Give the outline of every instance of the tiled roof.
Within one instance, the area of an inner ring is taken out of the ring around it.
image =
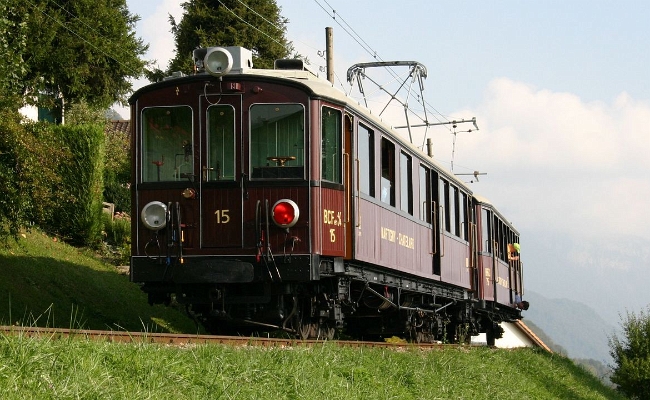
[[[110,121],[110,125],[109,130],[115,132],[120,132],[125,134],[128,135],[130,134],[130,120],[112,120],[114,121]]]

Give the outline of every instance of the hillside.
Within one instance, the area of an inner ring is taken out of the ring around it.
[[[567,299],[549,299],[535,292],[527,291],[526,298],[531,304],[530,309],[524,312],[525,322],[531,321],[542,330],[557,344],[566,350],[568,356],[575,359],[593,359],[608,365],[612,362],[609,352],[608,337],[614,333],[615,328],[607,323],[590,307],[582,303]]]
[[[593,376],[564,357],[535,349],[500,350],[483,347],[452,347],[427,351],[406,347],[394,349],[342,347],[329,343],[307,347],[232,347],[220,345],[200,345],[181,347],[150,344],[126,344],[77,340],[55,340],[0,336],[0,356],[5,367],[0,374],[0,384],[4,399],[45,398],[180,399],[384,399],[623,399],[612,390],[604,386]]]
[[[86,250],[75,248],[46,235],[37,230],[22,233],[17,240],[10,239],[6,245],[0,245],[0,324],[14,324],[70,328],[165,332],[196,332],[196,325],[182,313],[174,309],[161,306],[149,307],[146,295],[124,275],[119,274],[117,269],[100,261],[98,257]]]
[[[521,234],[530,242],[526,244],[526,288],[549,298],[570,299],[587,305],[606,321],[606,328],[619,325],[621,316],[627,312],[638,312],[646,308],[650,303],[645,284],[650,278],[650,241],[639,237],[619,237],[602,234],[591,237],[575,237],[562,232],[529,231]]]

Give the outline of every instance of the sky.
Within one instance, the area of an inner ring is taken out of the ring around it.
[[[424,96],[436,119],[442,121],[477,118],[479,131],[465,132],[472,124],[460,125],[455,136],[447,125],[428,129],[427,136],[434,141],[434,158],[460,175],[480,171],[479,182],[469,183],[472,190],[491,200],[522,234],[522,257],[527,245],[535,246],[534,235],[539,232],[555,232],[575,238],[601,240],[630,237],[650,243],[650,27],[650,2],[626,1],[467,1],[307,0],[299,1],[278,0],[282,15],[288,19],[287,37],[301,55],[306,56],[316,72],[324,65],[325,27],[333,27],[336,85],[347,92],[352,89],[346,79],[347,67],[359,62],[407,60],[419,62],[427,67]],[[141,17],[136,33],[150,44],[149,59],[156,59],[161,69],[166,67],[175,47],[169,30],[168,13],[179,19],[183,13],[178,0],[127,0],[130,10]],[[400,109],[389,108],[385,118],[404,115]],[[422,144],[422,132],[416,132],[415,145]],[[136,81],[135,89],[145,83]]]

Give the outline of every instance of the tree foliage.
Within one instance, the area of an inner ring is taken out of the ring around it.
[[[178,24],[170,15],[170,21],[176,44],[176,55],[170,62],[167,73],[178,71],[189,73],[193,71],[192,51],[199,47],[224,46],[239,46],[247,48],[253,51],[253,63],[256,68],[272,68],[275,59],[286,58],[293,50],[292,44],[285,39],[287,19],[281,16],[280,9],[275,0],[191,0],[181,5],[186,11]]]
[[[26,1],[6,0],[3,4],[5,13],[1,25],[0,43],[7,43],[10,50],[0,49],[3,54],[14,49],[18,50],[3,68],[8,68],[12,74],[9,82],[15,90],[16,77],[20,77],[21,84],[18,94],[23,96],[28,103],[38,103],[46,107],[51,107],[52,98],[62,97],[66,103],[75,103],[84,98],[92,106],[107,108],[116,101],[124,102],[133,87],[128,79],[142,76],[146,62],[139,58],[147,51],[147,46],[135,36],[135,27],[138,17],[130,14],[125,0],[30,0]],[[46,94],[50,96],[39,98],[36,94]]]
[[[0,51],[0,89],[0,107],[10,107],[11,105],[19,102],[19,94],[25,74],[27,70],[23,61],[23,55],[27,47],[26,33],[27,29],[27,24],[23,21],[25,16],[22,11],[13,7],[14,0],[8,0],[0,4]]]
[[[609,339],[610,353],[614,360],[613,373],[610,380],[618,386],[618,390],[633,399],[650,399],[650,306],[646,312],[642,311],[637,315],[628,312],[622,320],[623,337],[613,336]]]
[[[56,171],[59,163],[68,161],[69,157],[64,145],[51,131],[52,124],[42,123],[22,123],[20,115],[16,111],[9,108],[0,108],[0,188],[0,238],[5,238],[10,235],[16,235],[21,227],[33,224],[41,225],[52,218],[58,199],[58,192],[62,176]]]

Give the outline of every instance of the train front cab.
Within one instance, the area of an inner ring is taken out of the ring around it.
[[[344,203],[344,120],[342,107],[311,98],[306,87],[263,77],[235,73],[216,79],[204,74],[164,81],[142,89],[132,96],[133,200],[131,280],[141,284],[151,303],[168,303],[172,298],[190,305],[204,320],[226,309],[232,310],[231,316],[289,329],[292,322],[287,320],[298,283],[318,280],[321,258],[343,260],[348,239],[345,228],[348,216]],[[290,75],[302,74],[293,70]]]
[[[516,308],[515,302],[517,298],[524,295],[523,280],[523,264],[520,258],[519,234],[487,200],[475,197],[475,212],[477,216],[479,229],[477,242],[478,266],[478,297],[481,305],[480,310],[486,314],[487,320],[497,323],[521,318],[521,311]],[[488,325],[487,329],[489,341],[492,328],[499,329]]]

